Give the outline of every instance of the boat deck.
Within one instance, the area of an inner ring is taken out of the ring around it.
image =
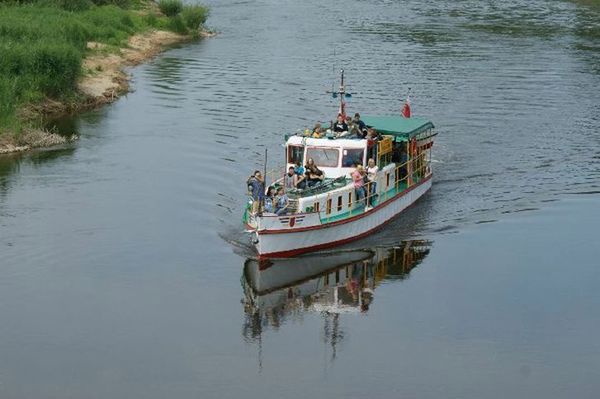
[[[335,215],[330,217],[322,217],[321,222],[325,224],[334,222],[345,219],[364,213],[365,205],[361,205],[353,208],[349,211],[344,213]],[[378,198],[373,200],[373,205],[374,207],[378,206],[381,202],[385,201],[406,190],[408,188],[407,183],[403,182],[399,183],[397,187],[393,187],[383,193],[379,194]],[[413,185],[418,183],[423,179],[419,178],[415,178]]]

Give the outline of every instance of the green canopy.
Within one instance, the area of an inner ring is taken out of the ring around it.
[[[429,129],[435,128],[434,127],[433,123],[427,119],[419,117],[403,118],[405,117],[399,115],[397,116],[367,116],[361,117],[361,120],[368,126],[372,127],[382,134],[395,136],[396,140],[407,140]]]

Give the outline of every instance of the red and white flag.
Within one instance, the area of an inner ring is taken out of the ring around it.
[[[410,118],[411,116],[410,100],[410,96],[408,94],[407,97],[403,106],[401,113],[404,118]]]

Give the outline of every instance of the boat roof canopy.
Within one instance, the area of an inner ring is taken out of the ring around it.
[[[432,122],[425,118],[417,117],[406,118],[397,114],[396,116],[364,116],[360,118],[367,126],[371,126],[377,131],[383,134],[394,136],[396,140],[407,140],[427,130],[434,128],[434,126]]]

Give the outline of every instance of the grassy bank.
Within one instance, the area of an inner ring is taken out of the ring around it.
[[[103,43],[101,51],[111,53],[127,45],[127,39],[133,35],[155,29],[172,31],[186,35],[195,35],[199,33],[208,15],[208,9],[202,6],[183,6],[179,0],[161,0],[157,2],[142,0],[34,0],[0,1],[0,142],[10,139],[17,143],[23,132],[31,129],[39,122],[35,112],[27,112],[38,104],[49,100],[70,103],[79,102],[81,95],[77,89],[77,81],[83,75],[95,71],[84,71],[82,67],[84,58],[95,51],[88,48],[88,42]]]

